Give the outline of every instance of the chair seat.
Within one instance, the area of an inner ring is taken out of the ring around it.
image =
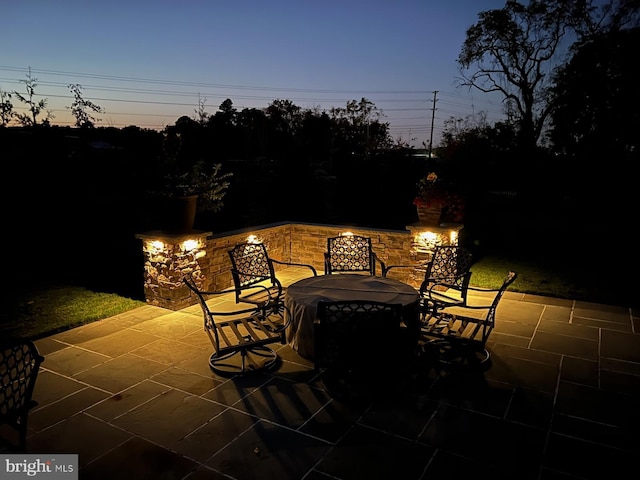
[[[457,289],[446,289],[440,290],[432,289],[429,293],[426,302],[430,304],[428,308],[439,310],[443,308],[448,308],[458,306],[463,306],[466,302],[466,297],[465,293]]]
[[[218,310],[213,312],[207,301],[225,294],[236,297],[240,293],[235,288],[222,291],[204,291],[199,288],[195,280],[190,276],[185,276],[184,281],[191,291],[195,294],[202,311],[205,331],[215,351],[209,356],[209,366],[215,372],[223,376],[240,375],[270,369],[278,363],[278,354],[267,345],[278,343],[286,344],[286,330],[290,316],[285,315],[286,308],[269,295],[267,287],[262,287],[265,293],[265,300],[263,305],[235,303],[223,310],[223,302],[212,303]],[[246,289],[254,290],[261,287],[251,286]]]
[[[453,336],[468,340],[470,342],[477,342],[482,343],[482,329],[490,326],[485,319],[477,318],[470,316],[460,316],[446,312],[440,315],[432,317],[426,321],[421,328],[424,333],[444,338]]]
[[[469,290],[488,292],[493,292],[494,296],[490,304],[478,305],[471,305],[467,303],[458,306],[450,305],[442,309],[433,308],[423,319],[421,327],[421,347],[424,354],[440,364],[464,366],[475,366],[487,364],[490,358],[490,354],[486,347],[487,340],[495,325],[495,318],[498,305],[505,291],[515,280],[517,276],[515,272],[509,272],[499,289],[485,289],[469,286]]]
[[[213,337],[217,334],[219,338],[217,342],[212,338],[215,351],[210,357],[209,362],[210,368],[218,373],[226,375],[232,375],[240,373],[255,372],[266,369],[270,369],[277,363],[278,359],[277,353],[266,345],[277,343],[283,343],[285,328],[282,316],[255,316],[232,319],[216,322],[217,332],[213,333],[207,332],[209,336]]]
[[[269,285],[259,285],[266,288],[246,289],[244,294],[240,295],[240,301],[263,307],[269,304],[268,303],[272,301],[280,295],[280,288]]]

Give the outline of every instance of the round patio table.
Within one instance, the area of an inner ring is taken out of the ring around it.
[[[314,359],[314,323],[316,316],[318,301],[365,300],[388,303],[403,304],[403,321],[407,326],[415,331],[416,341],[419,334],[419,321],[418,310],[419,294],[417,290],[411,286],[395,279],[376,276],[356,274],[332,274],[306,278],[292,284],[287,289],[284,299],[291,320],[287,333],[287,340],[293,349],[300,355],[308,359]]]

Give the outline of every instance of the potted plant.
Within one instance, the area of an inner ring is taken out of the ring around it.
[[[454,189],[453,186],[447,183],[435,172],[430,172],[425,177],[421,178],[417,185],[417,194],[412,203],[417,207],[418,215],[420,222],[429,225],[434,225],[439,226],[442,220],[449,222],[458,223],[463,220],[464,210],[464,200],[461,194]]]
[[[229,179],[233,174],[229,172],[223,173],[221,164],[212,162],[193,152],[189,154],[182,147],[182,142],[178,141],[177,148],[169,148],[166,141],[164,147],[164,152],[155,171],[155,179],[151,190],[155,197],[160,196],[166,200],[163,204],[163,211],[159,213],[165,230],[178,233],[191,232],[193,228],[197,212],[218,212],[223,208],[224,204],[223,200],[230,185]]]

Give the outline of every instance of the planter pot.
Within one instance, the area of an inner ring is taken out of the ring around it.
[[[442,213],[442,205],[433,205],[428,207],[426,206],[416,206],[419,219],[420,223],[424,225],[435,226],[439,227]]]
[[[194,227],[197,205],[198,195],[180,197],[168,197],[166,217],[166,229],[173,233],[189,233],[193,231]]]

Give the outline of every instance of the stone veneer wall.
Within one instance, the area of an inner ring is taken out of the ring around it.
[[[410,231],[379,230],[315,224],[284,224],[258,228],[230,234],[214,235],[207,240],[207,253],[209,269],[207,276],[209,280],[207,285],[217,290],[233,286],[230,272],[231,264],[227,251],[235,245],[247,241],[248,235],[255,235],[258,241],[264,242],[270,257],[283,261],[308,264],[315,267],[319,274],[324,274],[324,253],[327,248],[327,238],[337,236],[346,231],[371,238],[374,251],[386,265],[413,265],[416,257],[411,254],[413,240]],[[393,271],[390,276],[406,281],[410,280],[411,268]],[[378,274],[382,273],[377,265]]]
[[[374,251],[387,266],[402,265],[411,267],[392,269],[387,275],[418,287],[425,273],[421,267],[425,260],[415,245],[415,233],[417,229],[435,230],[431,227],[412,226],[404,231],[382,230],[331,225],[292,223],[282,223],[217,234],[206,233],[203,249],[195,254],[184,254],[177,245],[171,245],[171,236],[162,236],[165,242],[169,242],[168,254],[179,259],[162,258],[145,247],[154,237],[153,233],[137,235],[144,241],[143,249],[145,254],[145,296],[148,303],[176,310],[195,303],[187,288],[179,280],[183,273],[193,272],[204,290],[220,290],[234,286],[230,271],[231,262],[227,251],[237,244],[246,242],[251,234],[266,245],[269,256],[280,261],[312,264],[321,276],[324,272],[324,253],[327,247],[327,238],[337,236],[347,231],[371,238]],[[442,243],[447,243],[445,229],[435,228],[441,231]],[[175,238],[175,244],[189,236],[183,234]],[[168,267],[182,269],[176,272],[167,272]]]

